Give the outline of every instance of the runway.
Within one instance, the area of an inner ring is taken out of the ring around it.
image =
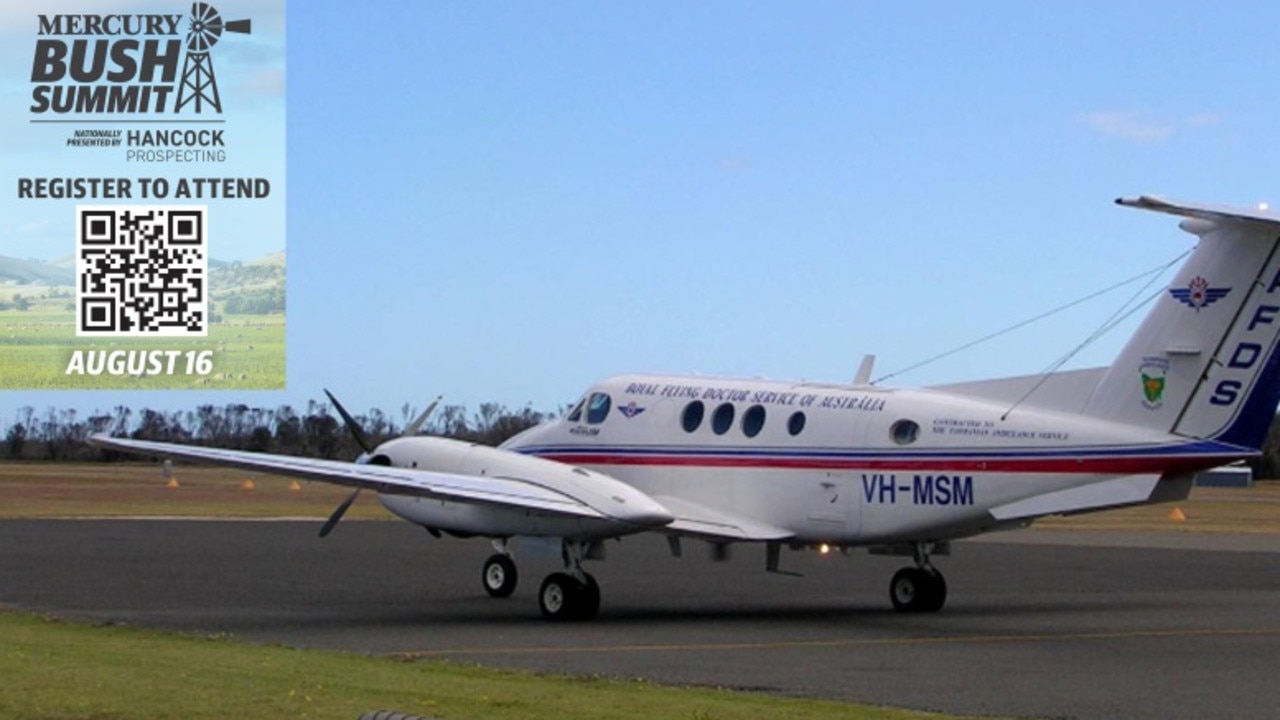
[[[457,660],[493,666],[749,689],[961,714],[1079,718],[1265,717],[1275,713],[1274,671],[1280,663],[1280,537],[1024,531],[957,545],[954,557],[937,559],[951,586],[947,607],[937,616],[905,616],[890,610],[886,584],[903,561],[857,553],[848,558],[784,552],[783,568],[805,573],[802,578],[766,574],[762,548],[740,547],[728,563],[711,563],[697,544],[688,544],[684,559],[672,560],[662,537],[631,538],[609,545],[609,561],[590,564],[604,591],[600,618],[590,623],[552,624],[540,620],[534,595],[544,574],[556,568],[549,559],[520,559],[521,585],[510,600],[489,600],[479,586],[480,564],[490,551],[487,541],[437,540],[407,523],[347,522],[321,541],[314,522],[127,521],[4,521],[0,523],[0,604],[68,617],[236,636],[250,641]]]

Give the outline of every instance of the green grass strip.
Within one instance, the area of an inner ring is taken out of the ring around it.
[[[12,720],[186,720],[238,718],[306,718],[352,720],[369,711],[388,710],[441,719],[470,718],[572,720],[576,718],[728,720],[755,718],[813,718],[878,719],[939,718],[943,716],[823,701],[774,697],[719,689],[663,687],[642,682],[594,678],[581,679],[490,669],[445,662],[411,662],[376,656],[244,644],[235,641],[116,626],[91,626],[22,614],[0,613],[0,717]]]

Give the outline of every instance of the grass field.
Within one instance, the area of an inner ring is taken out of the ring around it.
[[[579,718],[729,720],[754,718],[880,720],[903,720],[947,717],[842,703],[774,697],[716,689],[660,687],[637,681],[547,676],[439,662],[413,662],[332,652],[253,646],[230,641],[119,627],[90,627],[20,614],[0,613],[0,716],[9,720],[220,720],[227,718],[305,718],[354,720],[367,711],[388,710],[441,719],[465,718],[574,720]]]
[[[351,490],[329,484],[301,481],[291,490],[292,479],[218,467],[175,466],[168,480],[157,463],[97,463],[75,464],[28,462],[20,463],[0,463],[0,517],[22,518],[152,516],[197,517],[327,517]],[[366,492],[344,517],[348,519],[392,519],[371,494]],[[253,490],[245,489],[245,481],[253,482]],[[178,487],[168,487],[169,479],[176,480]]]
[[[244,316],[226,316],[222,323],[210,325],[208,336],[203,338],[158,340],[146,338],[99,339],[76,336],[73,312],[40,305],[26,311],[0,310],[0,362],[4,363],[0,377],[0,389],[281,389],[285,383],[285,327],[283,315]],[[147,350],[212,351],[213,369],[208,375],[189,374],[151,374],[141,377],[127,375],[83,375],[66,373],[73,351]]]

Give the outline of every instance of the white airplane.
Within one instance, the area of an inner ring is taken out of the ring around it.
[[[867,547],[872,552],[911,556],[913,563],[892,577],[889,598],[899,611],[938,611],[945,602],[946,585],[930,556],[950,553],[950,540],[1029,524],[1034,518],[1186,498],[1198,471],[1257,456],[1280,399],[1280,217],[1261,210],[1180,203],[1144,196],[1117,203],[1182,216],[1181,228],[1200,238],[1196,247],[1111,367],[896,391],[868,384],[871,363],[865,362],[852,386],[643,374],[614,377],[592,386],[567,416],[525,431],[496,448],[416,434],[422,417],[405,434],[370,449],[347,412],[334,403],[367,452],[352,463],[94,436],[92,442],[119,450],[211,462],[356,487],[320,530],[326,536],[362,488],[373,489],[388,510],[433,532],[492,538],[497,552],[483,565],[483,588],[494,597],[510,596],[517,583],[512,540],[555,545],[565,568],[545,578],[538,594],[541,613],[551,619],[589,619],[599,611],[600,590],[583,561],[603,558],[604,541],[639,532],[664,532],[677,558],[684,538],[703,539],[722,551],[733,543],[764,543],[767,570],[779,571],[780,549]]]

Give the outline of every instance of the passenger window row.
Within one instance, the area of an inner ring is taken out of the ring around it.
[[[598,424],[604,422],[612,407],[611,397],[605,393],[595,392],[577,405],[566,418],[571,422],[580,422],[585,418],[587,424]],[[709,427],[715,435],[724,435],[732,429],[737,418],[737,407],[729,401],[718,404],[711,412]],[[753,404],[742,412],[739,425],[742,433],[749,438],[758,436],[765,426],[767,413],[766,408],[760,404]],[[681,426],[688,433],[692,434],[701,428],[707,415],[707,406],[702,400],[693,400],[686,405],[681,414]],[[915,421],[903,419],[893,423],[890,429],[890,437],[897,445],[912,445],[920,438],[920,427]],[[791,413],[787,420],[787,433],[794,437],[804,432],[807,418],[804,412],[798,410]]]
[[[766,421],[766,409],[762,404],[750,405],[741,415],[740,430],[748,438],[757,436],[763,429]],[[710,426],[715,435],[724,435],[733,427],[737,411],[733,403],[725,402],[716,406],[711,414]],[[687,433],[695,432],[702,426],[708,407],[700,400],[694,400],[687,404],[681,414],[681,425]],[[806,417],[804,411],[795,411],[788,418],[787,429],[790,436],[797,436],[805,429]]]

